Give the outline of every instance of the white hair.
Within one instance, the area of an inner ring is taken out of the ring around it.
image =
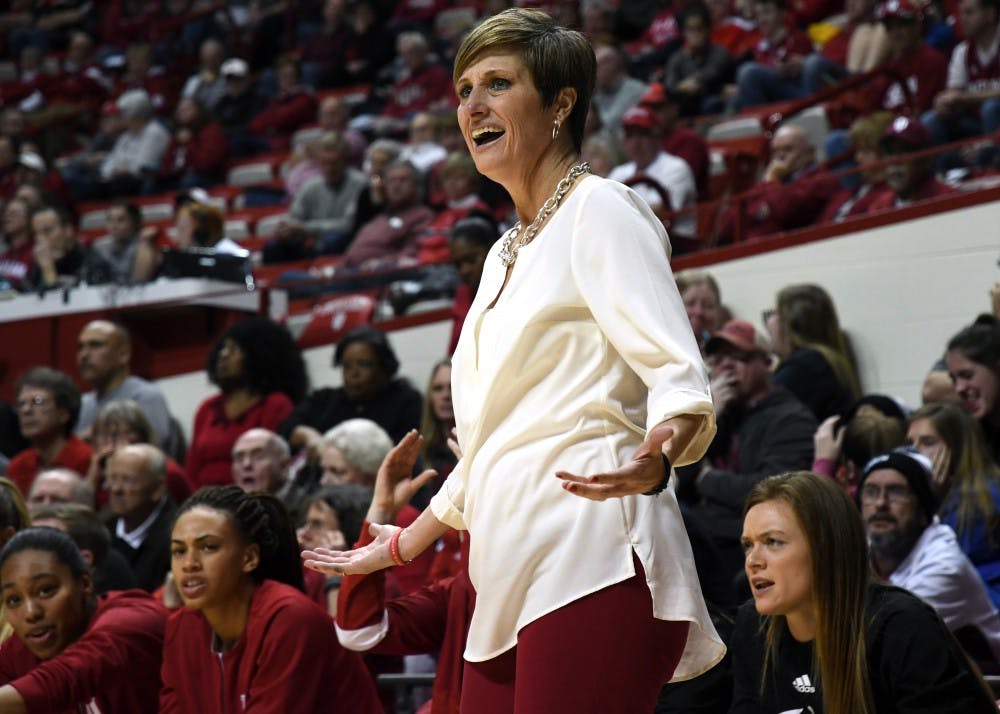
[[[341,453],[348,464],[366,475],[375,475],[385,457],[393,446],[393,442],[385,430],[373,421],[361,417],[344,421],[327,431],[323,437],[323,448],[334,447]]]

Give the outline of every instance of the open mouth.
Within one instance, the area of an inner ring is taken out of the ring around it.
[[[29,632],[27,634],[27,639],[33,646],[38,647],[47,644],[55,635],[55,630],[52,626],[35,627]]]
[[[482,127],[472,131],[472,139],[476,146],[483,146],[495,141],[505,134],[505,131],[496,127]]]
[[[183,580],[180,586],[180,590],[185,599],[191,599],[198,596],[203,593],[206,587],[205,581],[200,579]]]
[[[774,586],[774,582],[766,579],[756,579],[752,581],[752,586],[754,595],[762,594]]]

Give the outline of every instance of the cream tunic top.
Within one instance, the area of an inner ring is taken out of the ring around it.
[[[486,661],[515,646],[519,629],[553,610],[634,575],[633,550],[643,564],[656,618],[692,622],[685,651],[674,675],[674,682],[697,676],[722,658],[725,649],[709,618],[672,486],[655,497],[637,495],[597,502],[567,493],[554,473],[559,469],[586,476],[627,464],[648,429],[677,414],[703,415],[701,427],[677,466],[700,458],[714,435],[715,425],[706,372],[668,263],[668,241],[661,223],[637,194],[619,183],[589,175],[581,180],[533,241],[521,248],[509,282],[492,309],[486,309],[500,291],[506,271],[498,256],[500,243],[492,247],[453,360],[453,403],[462,458],[430,505],[440,522],[472,532],[469,573],[478,595],[464,657],[470,661]]]

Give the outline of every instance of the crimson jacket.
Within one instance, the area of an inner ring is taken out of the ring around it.
[[[216,651],[213,631],[201,613],[183,607],[169,616],[163,650],[160,714],[235,714],[246,712],[257,714],[313,714],[318,711],[339,714],[381,714],[382,710],[372,681],[358,656],[341,648],[338,644],[333,623],[328,614],[297,589],[275,581],[266,580],[253,590],[245,632],[235,646],[224,654]]]
[[[317,102],[313,93],[304,88],[297,88],[296,90],[276,97],[259,113],[251,120],[248,127],[250,131],[271,141],[272,149],[279,150],[288,148],[291,135],[297,130],[305,126],[315,119],[317,108]]]
[[[43,467],[40,461],[38,452],[33,446],[15,455],[8,466],[7,475],[21,490],[23,494],[27,494],[36,476]],[[89,469],[91,457],[91,446],[72,434],[66,443],[48,467],[64,467],[75,471],[81,474],[86,474]]]
[[[214,121],[208,121],[192,132],[192,138],[187,141],[179,141],[175,132],[165,153],[161,166],[161,174],[166,177],[181,177],[188,171],[193,171],[202,176],[219,179],[225,178],[228,158],[228,140],[220,124]]]
[[[888,63],[887,67],[904,79],[913,97],[914,109],[918,114],[931,108],[935,96],[945,88],[947,72],[947,61],[941,53],[926,44],[922,44],[911,55]],[[897,79],[889,75],[876,76],[866,87],[866,112],[882,110],[900,112],[906,108],[905,95]]]
[[[438,666],[433,688],[431,714],[458,714],[461,691],[464,647],[475,603],[475,591],[468,577],[468,537],[462,544],[461,567],[456,575],[432,583],[415,592],[386,601],[386,571],[377,571],[368,575],[347,575],[342,580],[338,595],[337,620],[338,637],[347,647],[384,655],[422,654],[439,651]],[[366,521],[355,547],[360,547],[372,541]],[[371,642],[366,636],[378,629],[384,621],[386,625],[385,632]]]
[[[161,657],[167,611],[145,591],[128,590],[101,595],[89,625],[82,636],[53,658],[43,661],[38,660],[17,636],[12,636],[0,646],[0,684],[11,684],[23,698],[27,711],[49,714],[75,714],[82,711],[99,711],[103,714],[127,714],[156,711],[160,680]]]

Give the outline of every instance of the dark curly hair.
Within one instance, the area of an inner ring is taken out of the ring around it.
[[[218,355],[227,339],[235,342],[243,353],[244,376],[243,385],[261,394],[281,391],[294,403],[301,401],[308,391],[309,382],[304,361],[300,352],[287,328],[265,317],[253,316],[232,325],[218,340],[209,354],[206,371],[212,383],[221,387],[216,374],[216,367]]]
[[[174,522],[183,514],[197,507],[210,508],[227,514],[246,543],[259,545],[260,557],[258,566],[251,574],[252,581],[259,583],[266,579],[278,581],[304,591],[304,582],[297,538],[286,509],[278,499],[268,494],[260,493],[246,493],[236,485],[203,487],[186,500],[178,509]]]
[[[345,350],[352,344],[360,342],[369,345],[375,351],[381,368],[389,379],[393,378],[398,371],[400,364],[397,356],[384,333],[376,328],[367,325],[363,325],[349,331],[337,344],[334,356],[334,365],[339,367],[342,363]]]

